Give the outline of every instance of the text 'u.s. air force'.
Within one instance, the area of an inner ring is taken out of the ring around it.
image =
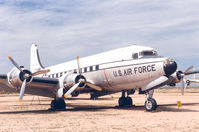
[[[156,71],[155,64],[150,64],[152,65],[141,66],[130,68],[125,69],[121,70],[117,70],[113,71],[113,73],[114,77],[125,76],[136,74],[146,73]]]

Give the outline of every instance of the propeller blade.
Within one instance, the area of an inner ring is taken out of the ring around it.
[[[101,91],[104,90],[100,87],[90,83],[86,82],[86,85],[92,88],[93,89],[98,90],[96,91]]]
[[[8,58],[16,68],[22,72],[23,72],[23,71],[17,63],[13,60],[11,56],[8,56]]]
[[[197,79],[189,79],[188,81],[191,83],[199,83],[199,80]]]
[[[81,82],[77,83],[67,91],[64,95],[65,99],[66,98],[78,87]]]
[[[78,74],[80,74],[80,76],[82,72],[80,67],[79,56],[77,56],[77,60],[78,70]]]
[[[185,83],[184,78],[182,78],[181,81],[181,94],[184,95]]]
[[[19,102],[21,102],[23,98],[26,86],[27,80],[25,79],[22,84],[20,92]]]
[[[194,66],[193,65],[189,67],[184,73],[185,74],[191,70],[191,68],[192,70]]]
[[[44,74],[50,72],[50,69],[46,69],[48,70],[41,70],[36,72],[32,74],[32,76],[36,76],[42,74]]]
[[[199,72],[199,71],[193,71],[185,73],[185,75],[187,75],[198,74]]]

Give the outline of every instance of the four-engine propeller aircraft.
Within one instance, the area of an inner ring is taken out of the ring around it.
[[[122,92],[122,96],[118,99],[119,106],[132,105],[132,98],[125,94],[127,91],[132,94],[135,89],[140,88],[146,95],[145,107],[147,111],[151,111],[157,109],[157,104],[153,96],[154,89],[158,88],[165,85],[172,85],[179,82],[182,82],[181,92],[184,93],[184,83],[183,79],[185,75],[194,74],[199,72],[189,72],[192,67],[188,68],[185,72],[177,71],[177,66],[176,62],[169,58],[159,56],[155,50],[149,47],[135,45],[117,49],[82,58],[77,57],[76,60],[71,61],[45,68],[41,65],[37,45],[32,45],[31,49],[30,70],[27,69],[17,64],[12,57],[8,57],[15,67],[7,74],[0,74],[0,83],[8,87],[0,90],[3,90],[13,92],[20,91],[19,101],[23,100],[24,93],[35,95],[50,97],[55,98],[51,103],[51,110],[61,109],[65,109],[66,105],[64,99],[71,95],[76,96],[80,93],[92,93],[92,96],[97,97],[118,92]]]

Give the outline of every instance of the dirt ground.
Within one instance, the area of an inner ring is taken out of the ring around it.
[[[60,132],[65,132],[69,131],[78,132],[122,132],[126,131],[133,132],[180,132],[199,132],[199,90],[189,89],[184,96],[180,96],[179,91],[175,90],[159,90],[155,91],[154,96],[159,106],[156,111],[152,112],[146,112],[144,107],[145,95],[140,95],[136,94],[131,96],[134,102],[135,106],[122,108],[117,107],[118,103],[118,98],[120,97],[120,93],[101,97],[97,100],[90,100],[88,94],[84,94],[74,98],[70,98],[66,100],[67,106],[67,111],[52,111],[48,110],[51,99],[49,98],[34,96],[34,100],[32,102],[33,96],[29,95],[25,95],[23,102],[18,102],[18,94],[0,94],[0,131],[22,132],[23,131],[33,132],[37,131]],[[179,110],[177,106],[177,101],[182,101],[182,106]]]

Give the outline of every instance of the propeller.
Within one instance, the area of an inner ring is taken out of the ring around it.
[[[68,90],[64,95],[65,98],[67,98],[71,93],[77,89],[79,85],[83,83],[90,87],[90,88],[94,89],[98,91],[102,91],[102,88],[93,84],[86,81],[86,80],[82,75],[82,73],[79,60],[79,56],[77,56],[77,64],[78,68],[77,72],[79,75],[80,79],[78,81],[78,83],[77,83]]]
[[[20,91],[19,101],[21,102],[23,98],[26,87],[26,84],[31,81],[32,77],[35,76],[43,74],[50,72],[50,71],[49,69],[45,70],[42,70],[32,73],[30,71],[21,69],[21,68],[14,60],[11,56],[8,56],[8,58],[12,63],[20,72],[19,76],[21,81],[22,81],[22,83]]]
[[[186,85],[186,79],[184,79],[185,75],[189,75],[190,73],[188,72],[192,69],[193,69],[194,66],[193,65],[189,67],[185,72],[179,71],[177,73],[177,77],[181,84],[180,90],[181,88],[181,94],[184,95],[184,89],[186,88],[185,83]]]
[[[64,94],[64,97],[67,98],[76,88],[80,85],[81,81],[78,83],[77,83]]]

